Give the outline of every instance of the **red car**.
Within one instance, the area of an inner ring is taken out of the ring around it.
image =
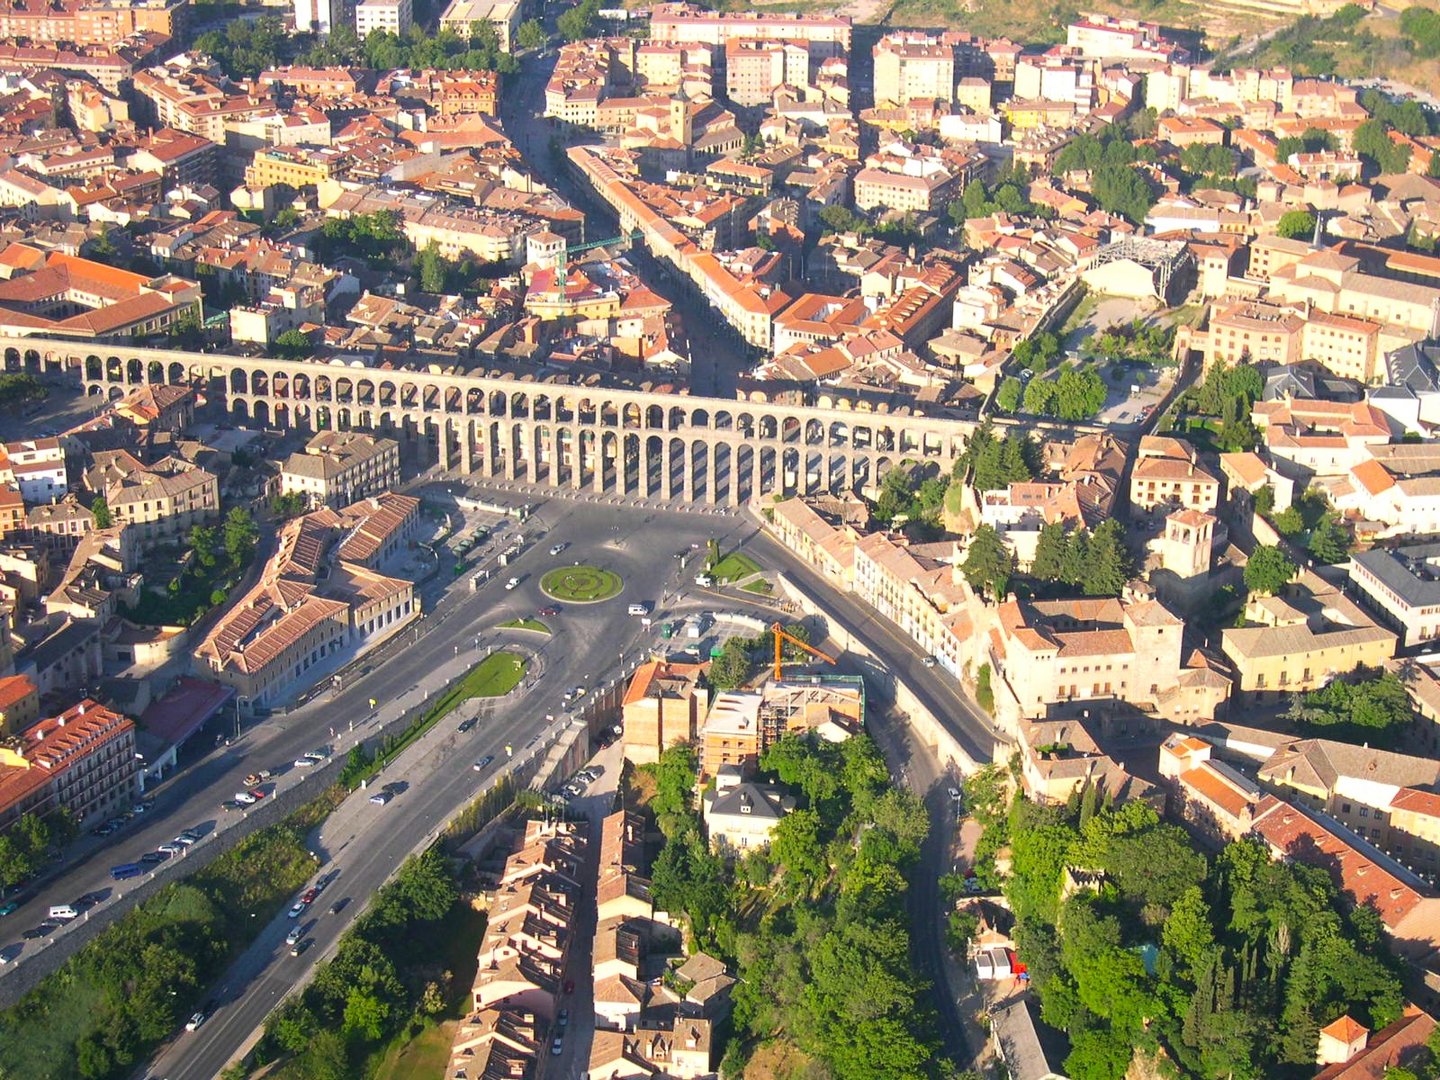
[[[319,894],[319,890],[312,887],[301,896],[300,902],[306,905],[312,904]]]
[[[249,794],[257,800],[263,799],[267,793],[262,787],[256,787],[249,790]]]
[[[554,616],[560,614],[560,607],[551,605],[539,609],[538,614],[545,616]]]

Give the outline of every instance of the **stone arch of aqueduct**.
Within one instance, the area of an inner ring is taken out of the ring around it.
[[[976,426],[971,422],[865,410],[838,399],[809,406],[654,393],[502,377],[377,367],[358,361],[296,361],[23,337],[0,337],[6,371],[67,374],[78,379],[88,393],[114,397],[145,384],[191,385],[210,395],[221,395],[236,420],[280,429],[368,431],[393,437],[434,456],[443,467],[486,476],[612,494],[736,504],[765,496],[848,491],[874,480],[903,460],[923,461],[948,471]]]

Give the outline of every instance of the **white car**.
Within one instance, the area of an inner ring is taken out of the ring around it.
[[[252,805],[257,801],[255,797],[247,792],[237,792],[234,796],[234,801],[244,805]]]
[[[313,767],[316,763],[315,759],[308,756],[304,756],[296,759],[293,763],[294,767],[299,768],[304,768]]]
[[[512,577],[507,580],[504,588],[508,591],[515,589],[520,583],[520,579],[517,577]]]
[[[206,1012],[202,1010],[196,1012],[190,1017],[185,1026],[186,1032],[193,1032],[203,1025],[208,1017]]]
[[[563,552],[567,546],[567,544],[562,542],[554,545],[549,549],[549,553],[552,557],[557,556]]]
[[[192,834],[187,832],[180,834],[174,838],[174,843],[187,847],[194,845],[199,839]]]
[[[177,854],[183,849],[183,845],[172,841],[158,846],[157,850],[164,853],[172,856]]]
[[[298,924],[290,930],[286,936],[285,941],[286,945],[292,946],[298,943],[304,935],[304,928]]]

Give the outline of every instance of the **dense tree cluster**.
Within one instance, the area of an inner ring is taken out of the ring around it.
[[[8,888],[30,878],[51,860],[57,850],[75,837],[77,830],[75,818],[68,809],[63,808],[42,818],[32,812],[24,814],[0,836],[0,887]]]
[[[365,259],[376,265],[388,264],[407,245],[400,216],[396,211],[380,210],[372,213],[356,214],[345,218],[327,217],[316,240],[316,246],[321,258],[330,261],[346,255]]]
[[[1334,564],[1346,561],[1354,545],[1354,539],[1350,530],[1330,504],[1324,493],[1316,489],[1310,489],[1294,500],[1291,506],[1271,517],[1271,522],[1280,533],[1293,543],[1304,548],[1318,563]]]
[[[320,966],[304,991],[287,999],[267,1020],[264,1037],[256,1052],[262,1064],[284,1054],[294,1055],[283,1073],[294,1080],[318,1080],[361,1075],[369,1052],[414,1019],[445,1009],[444,989],[427,981],[427,952],[438,945],[445,918],[454,907],[459,894],[450,863],[433,848],[404,862],[393,881],[375,894],[367,910],[343,936],[333,958]]]
[[[1315,736],[1369,745],[1392,746],[1413,719],[1408,693],[1402,680],[1392,672],[1362,670],[1353,676],[1334,680],[1319,690],[1296,696],[1286,716]]]
[[[1067,367],[1055,378],[1034,378],[1026,385],[1022,401],[1024,411],[1033,415],[1058,417],[1065,420],[1078,421],[1092,418],[1103,408],[1107,394],[1106,384],[1098,371],[1091,367],[1079,368]]]
[[[1048,208],[1038,207],[1029,200],[1026,194],[1029,177],[1020,169],[1001,174],[989,185],[974,179],[965,187],[960,199],[949,202],[947,211],[954,224],[961,225],[967,220],[991,216],[1001,212],[1018,216],[1050,216]]]
[[[254,79],[263,71],[280,65],[296,55],[298,40],[287,33],[280,17],[267,15],[254,20],[238,19],[229,22],[223,31],[213,30],[200,35],[194,42],[194,51],[213,57],[231,78]]]
[[[1201,415],[1220,417],[1221,426],[1216,438],[1217,448],[1227,452],[1253,449],[1258,445],[1259,434],[1251,418],[1251,408],[1263,393],[1264,382],[1259,369],[1243,360],[1233,365],[1214,364],[1201,384],[1189,393],[1184,400],[1186,408]]]
[[[567,41],[573,42],[582,40],[590,36],[596,19],[601,8],[600,0],[581,0],[581,2],[562,13],[557,20],[557,28],[561,36]]]
[[[761,1040],[783,1038],[818,1060],[835,1080],[916,1080],[933,1075],[940,1053],[935,1017],[926,1000],[928,989],[912,967],[904,905],[907,873],[914,867],[929,827],[924,804],[911,793],[889,788],[888,769],[874,744],[863,734],[836,745],[790,734],[763,755],[760,768],[795,790],[801,805],[781,822],[769,849],[729,865],[706,849],[693,811],[681,817],[666,813],[659,818],[667,840],[651,873],[656,905],[685,914],[701,945],[733,962],[740,976],[734,996],[734,1033],[723,1068],[737,1076],[750,1050]]]
[[[1347,1012],[1375,1030],[1399,1017],[1404,998],[1394,965],[1381,946],[1378,918],[1368,907],[1347,913],[1327,872],[1272,859],[1259,841],[1232,842],[1211,865],[1195,851],[1184,830],[1161,822],[1149,804],[1134,800],[1112,811],[1088,786],[1066,806],[1040,806],[1016,798],[1004,822],[991,813],[988,846],[1009,840],[1013,874],[1004,886],[1017,920],[1016,937],[1045,1021],[1069,1033],[1072,1048],[1064,1070],[1077,1080],[1119,1080],[1136,1050],[1165,1053],[1184,1076],[1251,1078],[1313,1074],[1318,1028]],[[1088,871],[1100,882],[1061,899],[1061,879],[1068,867]]]
[[[44,384],[34,376],[27,373],[0,373],[0,408],[12,408],[34,401],[44,399],[49,393]]]
[[[202,991],[233,957],[315,868],[302,837],[311,820],[298,818],[258,831],[184,883],[171,885],[115,922],[12,1007],[0,1013],[0,1073],[8,1077],[54,1077],[113,1080],[134,1075],[137,1067],[201,1000]]]
[[[946,480],[935,477],[922,478],[919,470],[901,465],[891,469],[882,479],[879,493],[872,510],[872,517],[884,524],[891,524],[900,519],[930,519],[938,515],[944,501],[947,485]]]
[[[710,687],[717,690],[734,690],[746,685],[754,676],[758,668],[758,658],[763,653],[773,656],[773,640],[768,633],[755,638],[729,637],[721,649],[721,654],[713,659],[706,678]],[[809,642],[809,631],[802,622],[786,624],[785,630],[792,637],[805,642]],[[786,662],[803,661],[808,654],[786,642],[781,656]]]
[[[497,32],[487,20],[472,24],[468,39],[448,28],[428,33],[417,24],[403,37],[386,30],[373,30],[365,38],[362,47],[365,66],[384,71],[407,68],[498,71],[501,75],[518,71],[518,63],[514,57],[501,49]]]
[[[1114,323],[1087,339],[1082,347],[1082,352],[1086,355],[1111,361],[1121,360],[1154,365],[1170,363],[1174,337],[1174,327],[1148,323],[1140,318],[1127,323],[1121,322]]]
[[[1039,473],[1041,462],[1039,446],[1025,433],[1012,429],[1007,431],[1003,438],[997,438],[992,427],[987,423],[976,430],[969,439],[964,452],[957,460],[953,469],[954,478],[967,481],[980,492],[1006,488],[1012,483],[1031,480]]]
[[[1068,531],[1063,523],[1046,524],[1040,531],[1030,575],[1040,581],[1060,584],[1089,596],[1118,596],[1133,572],[1133,561],[1125,544],[1123,525],[1111,518],[1103,522],[1092,533],[1082,527]]]
[[[1378,43],[1376,37],[1358,25],[1367,13],[1365,9],[1354,3],[1346,5],[1326,19],[1305,15],[1270,35],[1257,50],[1245,57],[1246,63],[1255,66],[1277,65],[1286,67],[1301,75],[1336,75],[1338,64],[1337,51],[1343,47],[1349,55],[1361,60],[1373,55]]]

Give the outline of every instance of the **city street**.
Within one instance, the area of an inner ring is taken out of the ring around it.
[[[0,971],[1,982],[40,953],[47,941],[20,941],[22,932],[41,919],[50,905],[69,903],[86,892],[103,891],[108,898],[85,917],[102,919],[124,886],[111,880],[109,866],[134,860],[190,827],[208,832],[202,846],[245,812],[223,812],[219,805],[243,787],[243,776],[260,768],[275,771],[278,790],[306,782],[308,773],[289,764],[299,755],[328,744],[341,754],[352,744],[351,722],[366,736],[440,689],[451,676],[469,668],[480,648],[495,641],[494,626],[509,619],[532,615],[548,602],[539,589],[540,574],[552,566],[581,559],[621,573],[626,587],[618,598],[596,605],[561,604],[561,614],[547,620],[556,633],[533,644],[545,663],[545,673],[527,695],[527,708],[506,716],[503,729],[517,749],[542,729],[546,712],[560,716],[562,694],[571,686],[607,677],[626,649],[638,649],[651,633],[625,614],[625,604],[638,598],[657,603],[666,587],[679,585],[678,562],[653,556],[735,531],[736,520],[559,501],[542,507],[523,529],[530,534],[547,529],[545,540],[532,544],[508,570],[523,580],[509,592],[498,575],[472,594],[466,577],[455,580],[418,627],[402,632],[416,639],[336,693],[325,691],[297,710],[242,728],[238,737],[176,773],[155,791],[155,806],[118,834],[103,840],[87,836],[74,845],[71,865],[24,897],[21,908],[4,921],[1,942],[19,957]],[[563,541],[569,545],[562,559],[550,559],[548,546]],[[162,864],[154,873],[174,875],[171,864]],[[380,702],[372,721],[368,699]]]

